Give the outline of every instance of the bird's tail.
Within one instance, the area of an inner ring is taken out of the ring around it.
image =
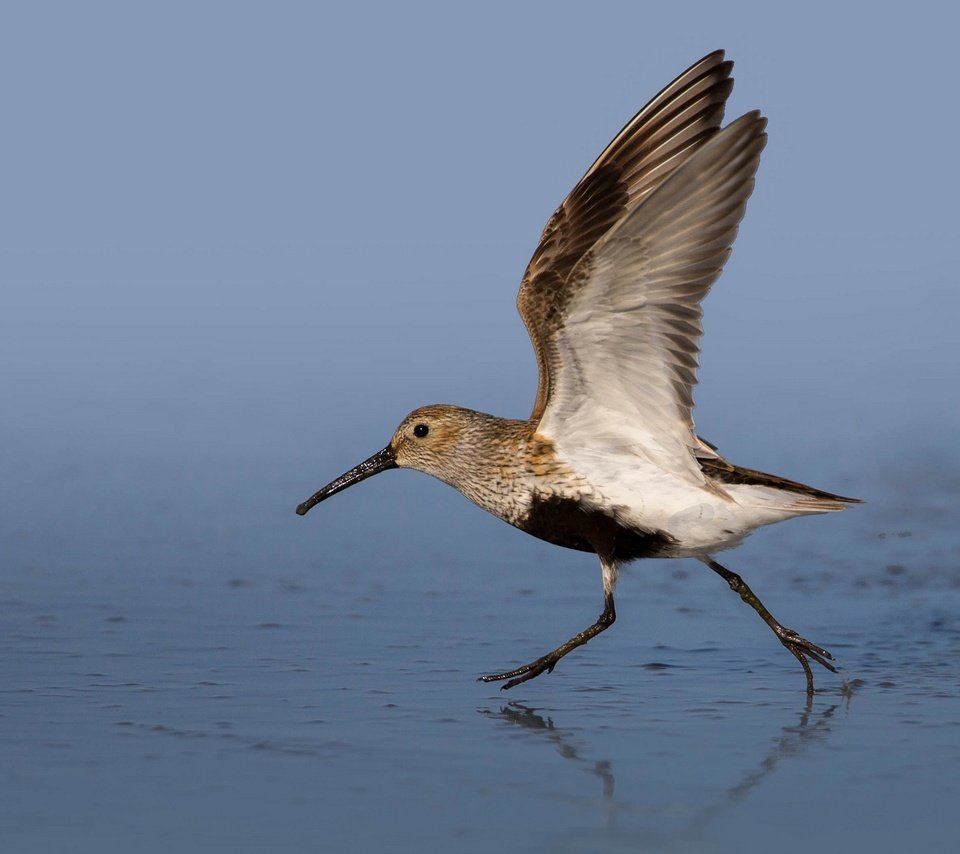
[[[838,495],[775,475],[734,465],[719,457],[715,459],[700,459],[701,466],[705,473],[736,497],[761,505],[772,510],[779,510],[791,515],[813,514],[839,511],[851,504],[863,503],[861,499]]]

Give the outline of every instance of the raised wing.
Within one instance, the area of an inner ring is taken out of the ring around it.
[[[518,307],[536,352],[539,369],[539,387],[531,421],[539,420],[551,394],[549,366],[545,360],[546,343],[559,327],[559,319],[571,293],[565,286],[575,265],[600,238],[663,181],[665,177],[718,130],[733,82],[729,75],[734,63],[724,60],[723,51],[715,51],[693,65],[657,95],[619,132],[550,219],[525,273],[518,297]]]
[[[664,470],[702,484],[705,479],[694,455],[704,447],[694,434],[692,411],[701,328],[701,301],[723,269],[743,215],[766,139],[764,118],[752,111],[708,139],[635,208],[603,236],[583,255],[562,286],[566,306],[541,342],[543,361],[549,374],[550,395],[538,429],[564,448],[592,448],[640,456]]]

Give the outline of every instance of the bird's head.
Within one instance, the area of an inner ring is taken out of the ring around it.
[[[354,484],[383,471],[394,468],[411,468],[450,482],[452,469],[456,468],[458,442],[476,413],[449,405],[431,405],[414,410],[400,423],[387,446],[317,491],[313,496],[297,507],[297,515],[303,515],[315,505]]]

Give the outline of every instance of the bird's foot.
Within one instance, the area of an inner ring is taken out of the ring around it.
[[[508,680],[500,690],[508,690],[539,675],[552,672],[558,662],[566,655],[612,625],[616,618],[612,592],[606,591],[604,609],[595,623],[549,653],[528,664],[514,670],[498,674],[481,676],[478,681],[489,682]]]
[[[544,673],[551,673],[561,656],[551,653],[519,668],[504,673],[480,676],[477,680],[487,683],[505,680],[510,680],[501,686],[501,690],[508,690],[522,683],[530,680]]]
[[[836,673],[838,669],[830,662],[834,660],[833,654],[800,636],[794,631],[781,626],[775,631],[780,641],[800,662],[805,672],[807,683],[807,692],[809,696],[815,693],[812,671],[807,661],[808,657],[831,672]]]

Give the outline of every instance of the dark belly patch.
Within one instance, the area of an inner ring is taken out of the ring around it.
[[[661,555],[674,544],[673,538],[663,532],[643,530],[623,525],[611,513],[584,505],[574,499],[552,496],[545,498],[534,498],[529,514],[515,525],[528,533],[553,544],[572,549],[601,554],[622,562]]]

